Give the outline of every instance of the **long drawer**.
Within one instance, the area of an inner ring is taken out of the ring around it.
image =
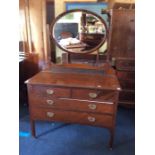
[[[52,121],[56,121],[70,123],[75,123],[91,125],[97,126],[110,127],[113,125],[113,117],[108,115],[94,114],[93,113],[79,112],[63,111],[51,109],[45,108],[31,108],[31,116],[33,120],[41,120]]]
[[[121,87],[123,90],[135,90],[135,82],[130,80],[129,81],[127,80],[128,81],[123,80],[119,80]]]
[[[119,58],[121,59],[116,59],[116,64],[115,65],[117,70],[133,71],[135,70],[135,60],[133,59],[123,59]]]
[[[133,91],[134,92],[130,91],[132,92],[128,91],[130,92],[126,91],[122,91],[121,93],[120,91],[119,100],[119,101],[123,102],[122,101],[134,102],[135,100],[135,92]]]
[[[116,73],[118,78],[122,80],[130,80],[134,81],[135,79],[135,72],[131,71],[130,72],[128,71],[117,71]]]
[[[44,107],[45,107],[57,109],[69,110],[80,111],[94,112],[99,113],[105,113],[112,114],[114,113],[114,109],[115,107],[114,102],[99,102],[84,100],[71,99],[63,98],[44,99],[36,98],[38,99],[32,98],[30,100],[31,106],[37,107],[35,106]]]

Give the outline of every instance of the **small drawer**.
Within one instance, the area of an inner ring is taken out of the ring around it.
[[[129,102],[134,102],[135,100],[135,92],[131,92],[123,91],[121,93],[120,91],[119,97],[119,101],[124,102],[122,101]]]
[[[32,98],[41,99],[47,98],[47,99],[55,97],[70,97],[70,89],[66,88],[61,88],[49,86],[42,86],[32,85],[28,87],[29,92],[29,96]]]
[[[99,102],[84,100],[70,99],[64,98],[54,99],[56,98],[51,99],[43,100],[45,99],[39,100],[40,99],[34,100],[32,97],[32,100],[30,102],[31,106],[47,107],[50,108],[66,110],[82,111],[89,112],[102,113],[109,114],[113,114],[114,112],[115,106],[114,102]]]
[[[124,89],[125,90],[135,90],[135,82],[133,81],[127,81],[119,79],[119,80],[122,90]]]
[[[129,60],[131,59],[116,59],[116,69],[121,70],[130,71],[134,71],[135,69],[135,60],[133,59]]]
[[[35,108],[31,108],[31,115],[33,120],[39,120],[54,121],[70,123],[75,123],[91,125],[97,126],[108,127],[112,127],[113,123],[113,117],[108,115],[95,114],[83,112],[64,111],[54,110],[55,109]]]
[[[127,80],[133,80],[134,82],[135,78],[135,72],[128,72],[122,71],[118,71],[116,72],[118,79]]]
[[[75,99],[84,99],[88,100],[101,101],[101,100],[104,101],[115,101],[116,97],[116,93],[115,91],[103,90],[83,89],[73,89],[72,92],[72,98]]]

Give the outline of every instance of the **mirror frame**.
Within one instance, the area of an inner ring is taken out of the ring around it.
[[[55,18],[52,23],[50,27],[51,37],[59,48],[64,51],[68,53],[75,54],[77,54],[74,52],[72,52],[66,49],[65,49],[61,46],[60,45],[57,41],[54,36],[54,26],[57,21],[65,15],[69,13],[77,12],[81,12],[79,11],[89,14],[91,14],[97,17],[102,22],[105,27],[106,34],[105,35],[99,44],[95,47],[89,50],[86,50],[86,51],[82,53],[83,52],[77,52],[78,55],[79,54],[88,54],[98,50],[105,42],[107,39],[108,41],[108,30],[106,22],[104,21],[102,17],[95,13],[87,10],[81,9],[72,9],[74,10],[70,10],[62,13]]]

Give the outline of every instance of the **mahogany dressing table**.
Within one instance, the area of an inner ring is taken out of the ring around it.
[[[71,123],[76,123],[86,125],[97,126],[107,128],[110,132],[110,136],[109,147],[112,148],[113,143],[116,120],[117,108],[117,104],[119,95],[119,91],[121,90],[119,83],[114,71],[108,62],[101,64],[90,65],[82,64],[52,64],[46,69],[42,71],[26,81],[28,90],[29,107],[31,128],[32,136],[36,137],[35,126],[35,122],[39,120],[46,121],[60,122]],[[89,11],[83,10],[73,10],[62,14],[57,17],[54,23],[62,21],[62,18],[70,13],[75,14],[81,15],[81,19],[85,16],[91,16],[97,19],[101,23],[103,24],[104,32],[107,32],[107,27],[103,19],[99,16]],[[107,33],[103,35],[103,37],[98,45],[89,50],[80,52],[84,54],[88,54],[98,49],[104,43],[107,38]],[[68,52],[72,52],[60,45],[56,39],[54,35],[56,27],[52,23],[52,31],[53,37],[58,47],[64,51]],[[83,26],[83,23],[79,19],[79,26]],[[101,31],[100,35],[102,35]]]

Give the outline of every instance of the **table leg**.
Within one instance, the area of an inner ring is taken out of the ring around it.
[[[110,129],[110,136],[109,147],[111,151],[113,147],[114,135],[114,129]]]
[[[36,138],[35,125],[35,121],[33,120],[30,121],[31,128],[31,132],[32,136]]]

